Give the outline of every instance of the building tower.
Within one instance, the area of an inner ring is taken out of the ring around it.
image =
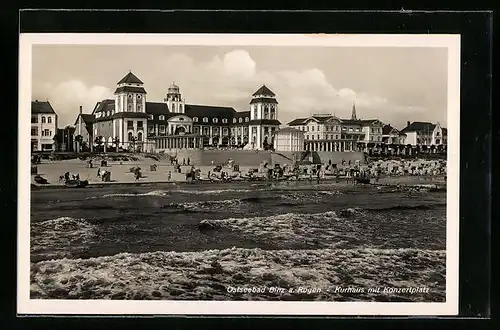
[[[253,97],[250,103],[250,120],[249,125],[250,143],[253,149],[262,149],[267,145],[272,147],[274,134],[279,128],[280,123],[277,119],[278,109],[278,103],[273,92],[267,87],[267,86],[263,85],[252,95]]]
[[[185,113],[185,102],[182,98],[179,87],[174,82],[173,84],[169,86],[168,90],[167,95],[164,99],[164,102],[167,103],[170,112],[177,113]]]
[[[353,101],[352,112],[351,116],[351,120],[358,120],[357,117],[356,112],[355,101]]]
[[[141,144],[146,142],[147,135],[144,130],[147,126],[146,101],[146,91],[144,88],[144,83],[129,70],[129,73],[118,82],[115,92],[115,103],[112,120],[112,130],[113,128],[112,138],[118,138],[121,146],[129,146],[129,142],[134,139]]]

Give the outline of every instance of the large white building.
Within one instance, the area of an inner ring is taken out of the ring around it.
[[[304,151],[304,143],[305,141],[304,136],[304,132],[291,127],[287,127],[277,131],[275,135],[274,142],[274,147],[275,151],[293,151],[291,152],[300,151]]]
[[[442,145],[447,145],[447,129],[443,127],[438,123],[434,124],[429,122],[412,122],[414,123],[407,122],[407,127],[401,130],[401,133],[405,134],[405,139],[404,143],[415,146],[420,145],[433,146]]]
[[[55,150],[55,144],[54,137],[57,132],[57,115],[51,105],[48,101],[40,101],[36,100],[31,102],[31,151],[51,151]]]
[[[355,103],[353,105],[351,119],[342,119],[330,114],[317,114],[304,118],[295,119],[287,125],[300,130],[305,133],[305,142],[304,149],[310,151],[338,151],[342,152],[349,151],[359,151],[364,149],[368,143],[382,143],[382,129],[384,125],[380,120],[376,119],[363,120],[357,119]]]
[[[75,122],[76,129],[75,134],[81,135],[87,143],[92,144],[97,137],[102,137],[105,145],[124,148],[139,147],[147,151],[175,150],[180,149],[195,149],[207,147],[236,147],[252,149],[263,149],[273,145],[273,137],[280,125],[278,118],[278,103],[274,93],[264,85],[253,94],[247,111],[237,111],[231,107],[186,104],[178,86],[173,84],[169,87],[163,102],[147,102],[147,93],[143,82],[130,71],[126,76],[117,83],[114,100],[108,99],[97,103],[91,114],[80,113]]]

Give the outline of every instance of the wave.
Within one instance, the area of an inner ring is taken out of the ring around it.
[[[167,196],[169,195],[169,191],[161,190],[155,190],[150,192],[142,193],[117,193],[107,194],[100,196],[93,196],[85,198],[87,199],[97,199],[101,198],[120,197],[130,197],[151,196],[155,196],[162,197]]]
[[[407,210],[431,210],[437,208],[445,207],[448,204],[444,203],[430,203],[430,204],[408,205],[398,205],[386,207],[364,209],[367,211],[377,212],[386,211]]]
[[[70,255],[69,251],[78,247],[78,246],[85,247],[95,239],[97,238],[97,225],[91,221],[82,218],[62,217],[53,219],[31,223],[30,248],[32,253],[37,253],[49,248],[54,251],[52,257],[58,257]]]
[[[155,252],[135,254],[123,253],[111,256],[86,259],[61,259],[31,263],[31,280],[30,287],[32,299],[72,299],[157,300],[161,299],[178,300],[302,300],[335,301],[343,300],[380,301],[445,301],[446,268],[446,252],[415,249],[337,249],[269,250],[233,248],[221,250],[207,250],[199,252]],[[428,287],[430,293],[388,293],[382,295],[365,291],[354,295],[336,290],[338,286],[352,286],[365,288],[385,286],[397,288],[416,287]],[[249,282],[254,287],[264,288],[277,287],[286,289],[286,293],[278,294],[267,290],[257,293],[231,293],[228,287],[247,287]],[[287,289],[300,287],[316,288],[321,290],[303,292],[297,291],[291,292]]]

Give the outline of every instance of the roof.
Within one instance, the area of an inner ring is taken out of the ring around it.
[[[146,113],[149,114],[163,114],[165,115],[170,113],[168,108],[167,104],[159,102],[146,102]]]
[[[136,76],[130,71],[127,75],[120,80],[117,84],[122,84],[126,83],[129,84],[143,84],[143,82]]]
[[[234,118],[241,118],[250,117],[250,111],[238,111],[234,114]]]
[[[56,113],[49,102],[48,101],[44,101],[40,102],[36,100],[31,102],[31,113],[34,114],[56,114]]]
[[[382,133],[383,135],[387,135],[391,133],[393,130],[397,130],[395,131],[400,132],[389,124],[385,125],[384,125],[382,129]]]
[[[74,125],[77,125],[80,117],[81,115],[82,119],[82,120],[85,125],[89,125],[93,123],[95,120],[95,116],[91,114],[79,114],[77,117]]]
[[[115,105],[115,101],[111,99],[106,99],[97,103],[93,111],[93,113],[109,111],[114,110]]]
[[[281,129],[280,130],[279,128],[278,133],[287,133],[289,132],[296,133],[300,132],[301,134],[303,131],[296,129],[292,127],[286,127]]]
[[[250,104],[259,103],[267,103],[278,104],[277,100],[273,98],[266,98],[263,97],[259,98],[253,98],[250,102]]]
[[[408,126],[401,130],[401,133],[410,132],[416,132],[416,131],[420,132],[429,131],[429,132],[433,131],[436,125],[429,122],[413,122]]]
[[[256,120],[251,120],[247,123],[250,125],[261,125],[259,124],[266,125],[281,125],[281,123],[279,120],[273,119],[258,119]]]
[[[253,96],[260,95],[264,95],[275,96],[275,95],[267,86],[263,85],[253,94]]]
[[[298,118],[288,123],[289,126],[300,125],[304,124],[305,120],[309,118]]]
[[[448,132],[447,128],[442,128],[442,132],[443,136],[447,136],[447,132]]]
[[[123,86],[117,88],[114,93],[116,94],[121,92],[138,93],[142,93],[147,94],[144,88],[142,87],[127,86]]]
[[[222,118],[231,118],[235,115],[236,111],[234,108],[230,107],[211,106],[201,105],[185,104],[185,114],[191,117],[202,117],[215,118],[213,117]]]

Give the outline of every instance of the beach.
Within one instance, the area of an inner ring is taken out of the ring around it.
[[[31,190],[31,297],[46,299],[140,299],[223,300],[310,300],[345,301],[445,301],[446,190],[427,190],[424,183],[434,182],[443,186],[442,178],[412,177],[403,185],[419,184],[424,188],[416,190],[403,189],[381,179],[379,185],[355,185],[342,182],[249,182],[206,184],[183,184],[179,174],[177,183],[160,183],[173,165],[160,164],[155,172],[149,172],[149,163],[109,163],[116,184],[96,185],[81,189],[71,189],[54,186],[49,189]],[[97,184],[96,174],[97,168],[87,169],[82,161],[67,161],[54,165],[40,163],[39,170],[50,182],[66,171],[78,172],[81,178]],[[128,169],[137,165],[144,169],[145,178],[138,185]],[[410,295],[403,288],[426,288]],[[277,291],[270,288],[285,288],[286,292]],[[368,288],[382,288],[378,292]]]

